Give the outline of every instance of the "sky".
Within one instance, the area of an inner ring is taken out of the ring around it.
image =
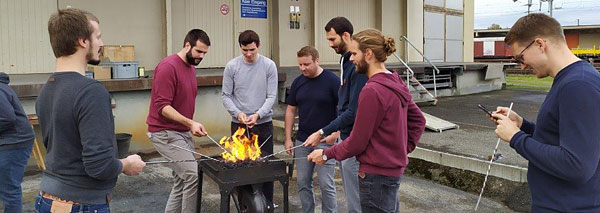
[[[503,28],[509,28],[515,23],[517,19],[527,14],[527,6],[528,0],[499,0],[475,0],[475,12],[474,29],[486,29],[493,24],[498,24]],[[554,4],[553,17],[557,19],[563,26],[576,26],[579,18],[579,25],[600,25],[600,15],[597,14],[600,10],[600,0],[554,0]],[[540,0],[532,0],[531,12],[540,12]],[[541,12],[548,14],[548,3],[542,1]]]

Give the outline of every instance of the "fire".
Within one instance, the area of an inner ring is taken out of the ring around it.
[[[255,161],[260,157],[261,153],[258,142],[258,135],[252,133],[249,139],[245,133],[245,128],[240,127],[230,138],[226,137],[221,138],[220,143],[228,152],[223,152],[221,155],[223,159],[228,162],[251,161]]]

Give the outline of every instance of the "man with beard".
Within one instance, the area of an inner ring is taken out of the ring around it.
[[[350,42],[353,31],[353,27],[349,20],[344,17],[337,17],[330,20],[325,27],[326,35],[330,47],[335,50],[338,54],[342,55],[340,59],[340,64],[341,68],[340,73],[341,78],[340,87],[338,94],[338,109],[337,118],[321,129],[313,133],[306,139],[305,146],[316,146],[320,143],[323,142],[335,132],[340,131],[341,140],[346,139],[352,131],[355,118],[359,94],[367,80],[367,76],[355,72],[355,66],[350,60],[351,55],[347,46]],[[355,157],[352,157],[340,162],[341,171],[345,195],[347,199],[348,209],[349,212],[360,212],[358,184],[358,174],[359,164]]]
[[[42,177],[39,194],[34,204],[36,212],[110,212],[108,204],[119,174],[137,175],[146,165],[138,155],[131,155],[124,159],[118,159],[112,111],[110,105],[110,97],[105,87],[98,81],[85,77],[86,64],[98,65],[100,50],[103,45],[98,19],[92,14],[86,11],[75,9],[63,9],[52,15],[48,23],[50,41],[56,60],[56,72],[51,75],[39,95],[35,105],[47,154],[45,160],[47,166]]]
[[[195,160],[193,153],[173,147],[172,145],[194,150],[195,145],[192,136],[202,137],[207,134],[202,124],[193,120],[197,90],[197,83],[195,66],[199,64],[207,53],[210,45],[209,37],[203,30],[193,29],[188,32],[184,40],[183,48],[178,53],[168,56],[159,62],[154,72],[149,112],[146,123],[148,124],[148,136],[156,149],[161,155],[169,160]],[[197,198],[197,187],[199,183],[197,162],[167,164],[173,170],[174,184],[168,199],[165,212],[196,212]]]
[[[360,205],[363,212],[400,212],[398,196],[398,191],[401,177],[408,164],[408,154],[414,150],[425,128],[425,118],[412,99],[408,89],[399,76],[387,70],[384,64],[388,56],[395,52],[395,40],[391,37],[383,36],[379,30],[369,29],[352,36],[352,40],[349,46],[350,58],[356,66],[358,73],[366,74],[369,79],[360,94],[354,128],[349,137],[341,143],[326,150],[318,149],[314,151],[308,156],[309,160],[319,165],[323,164],[329,159],[341,160],[355,156],[360,163],[359,175]]]

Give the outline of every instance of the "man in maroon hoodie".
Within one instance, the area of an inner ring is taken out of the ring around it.
[[[359,172],[359,182],[361,206],[363,212],[399,212],[398,190],[401,177],[408,164],[408,154],[414,150],[424,130],[425,124],[425,118],[412,99],[409,90],[397,75],[387,70],[384,64],[388,56],[395,52],[395,40],[391,37],[383,36],[379,30],[369,29],[352,36],[352,41],[348,47],[352,55],[350,59],[356,66],[356,72],[366,74],[369,79],[359,95],[358,108],[353,129],[350,135],[345,141],[326,150],[319,149],[314,151],[308,156],[308,160],[320,165],[329,159],[334,159],[340,161],[355,155],[360,163]]]

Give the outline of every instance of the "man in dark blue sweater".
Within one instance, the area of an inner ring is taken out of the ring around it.
[[[306,141],[306,146],[316,146],[321,142],[325,142],[325,138],[335,132],[340,131],[341,140],[346,139],[352,130],[357,110],[359,94],[369,78],[363,74],[359,74],[355,72],[355,66],[350,60],[351,53],[347,50],[350,43],[353,32],[353,26],[347,18],[343,17],[335,17],[329,21],[325,27],[326,35],[330,47],[340,54],[341,77],[340,88],[338,94],[338,117],[326,126],[309,136]],[[360,205],[358,179],[358,174],[359,164],[355,156],[340,162],[345,195],[346,195],[349,212],[360,212]]]
[[[505,38],[513,53],[519,53],[514,56],[515,60],[521,63],[521,68],[531,68],[538,78],[550,76],[555,79],[538,113],[537,124],[522,118],[517,113],[511,112],[510,118],[506,117],[509,109],[501,106],[493,115],[497,120],[496,134],[529,161],[528,170],[528,181],[532,198],[531,212],[600,212],[600,172],[599,168],[600,154],[600,108],[597,103],[600,98],[600,74],[588,63],[581,60],[571,53],[566,43],[562,28],[556,20],[544,14],[534,13],[521,18],[515,23]]]
[[[9,82],[9,77],[6,73],[0,72],[0,172],[0,200],[4,205],[4,211],[7,213],[16,213],[21,212],[22,206],[22,195],[21,184],[27,162],[30,156],[34,140],[34,133],[32,128],[15,92],[8,86]]]
[[[41,191],[35,201],[35,212],[109,212],[110,195],[120,173],[128,175],[137,175],[143,168],[145,164],[138,155],[131,155],[123,159],[117,159],[117,149],[114,131],[114,122],[110,104],[110,97],[104,86],[98,81],[85,77],[86,64],[98,64],[100,50],[103,45],[98,19],[91,13],[76,9],[63,9],[52,15],[48,23],[48,28],[51,46],[56,57],[56,71],[49,78],[36,101],[36,109],[47,153],[45,161],[47,166],[40,184]]]

